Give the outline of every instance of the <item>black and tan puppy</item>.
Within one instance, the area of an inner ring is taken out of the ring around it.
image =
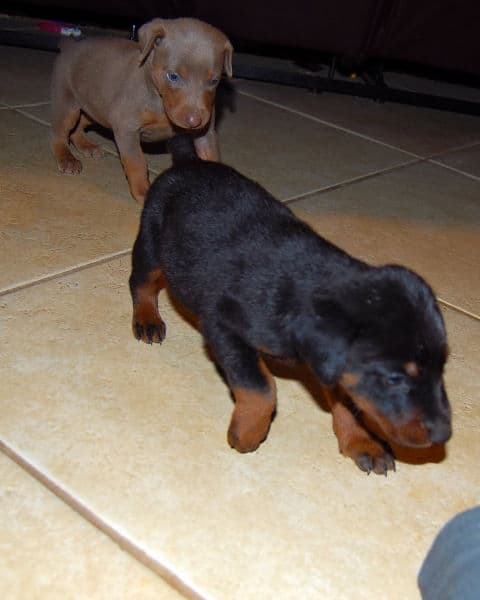
[[[147,343],[162,342],[166,329],[158,311],[157,296],[165,282],[174,298],[198,319],[200,329],[234,395],[235,406],[228,432],[228,443],[242,453],[255,450],[266,437],[276,405],[275,383],[261,355],[288,357],[307,364],[326,387],[339,386],[340,395],[329,394],[334,427],[342,454],[351,457],[362,470],[383,473],[394,468],[394,460],[386,445],[366,428],[364,416],[377,425],[386,438],[406,447],[424,447],[448,441],[451,434],[450,406],[444,389],[443,371],[447,356],[446,330],[432,290],[418,275],[400,266],[372,267],[350,256],[315,233],[261,187],[226,165],[198,160],[190,140],[178,136],[170,144],[175,165],[157,178],[148,194],[134,251],[130,284],[133,301],[133,335]]]

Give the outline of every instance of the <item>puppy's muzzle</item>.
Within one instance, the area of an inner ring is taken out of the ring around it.
[[[179,111],[169,111],[167,114],[171,122],[177,127],[181,129],[198,131],[204,129],[209,123],[211,115],[208,111],[195,108]]]
[[[196,129],[202,126],[203,122],[203,120],[201,114],[197,112],[193,112],[188,114],[187,114],[185,118],[185,128],[192,129]]]
[[[377,418],[377,421],[385,432],[397,443],[406,447],[423,448],[438,444],[442,444],[448,441],[452,434],[452,429],[450,416],[441,414],[434,417],[421,417],[419,414],[412,419],[400,425],[394,424],[384,418]]]

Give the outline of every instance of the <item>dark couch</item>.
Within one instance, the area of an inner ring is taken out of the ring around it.
[[[61,19],[73,17],[97,19],[105,24],[114,25],[121,21],[140,23],[154,17],[196,16],[217,26],[230,36],[234,42],[281,46],[285,48],[299,48],[332,55],[360,65],[370,59],[405,61],[421,65],[476,75],[480,75],[480,36],[477,30],[480,23],[480,0],[436,0],[428,2],[416,0],[292,0],[288,2],[271,0],[144,0],[133,2],[126,0],[105,0],[98,2],[91,0],[7,0],[6,12],[13,10],[30,14],[34,11]]]
[[[336,0],[327,2],[298,0],[289,2],[246,0],[239,2],[223,2],[219,0],[208,0],[196,3],[197,15],[222,28],[234,38],[292,47],[308,48],[345,58],[355,63],[361,63],[369,59],[408,61],[417,64],[480,75],[480,0],[438,0],[427,2],[416,0]]]

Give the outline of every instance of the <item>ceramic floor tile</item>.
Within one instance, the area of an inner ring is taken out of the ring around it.
[[[49,101],[50,97],[50,76],[56,53],[8,46],[0,46],[0,71],[2,84],[0,88],[0,102],[13,106]]]
[[[119,252],[130,249],[137,233],[140,210],[129,194],[121,166],[115,157],[107,156],[101,160],[89,159],[84,161],[84,174],[77,176],[65,176],[58,173],[48,147],[47,128],[16,112],[8,110],[0,112],[0,200],[2,205],[0,243],[0,254],[11,259],[3,261],[0,277],[0,290],[15,286]]]
[[[443,164],[480,179],[480,144],[444,155],[436,158],[436,162]]]
[[[168,327],[167,339],[160,348],[137,343],[130,334],[130,303],[127,290],[128,260],[124,258],[2,297],[0,309],[1,334],[10,344],[1,346],[0,439],[122,535],[205,597],[229,600],[257,598],[348,599],[387,598],[391,600],[417,598],[416,577],[420,564],[438,529],[451,516],[480,502],[480,476],[478,470],[480,411],[475,401],[480,391],[476,374],[480,344],[480,323],[454,311],[445,312],[452,353],[447,372],[447,387],[453,406],[455,431],[444,460],[419,454],[397,464],[397,472],[387,478],[367,476],[338,454],[330,416],[321,410],[301,382],[279,377],[279,410],[267,441],[253,454],[241,455],[229,449],[225,438],[231,407],[228,391],[205,354],[199,334],[181,319],[162,296],[161,308]]]
[[[435,153],[444,152],[450,149],[480,141],[480,121],[477,117],[424,108],[392,103],[377,103],[367,99],[329,93],[315,94],[296,88],[249,81],[242,81],[237,84],[240,90],[310,115],[321,120],[421,156],[428,156]]]
[[[219,127],[223,160],[268,188],[271,193],[283,199],[410,161],[410,155],[389,149],[358,137],[339,131],[253,99],[237,94],[235,102],[235,112],[231,114],[227,112]]]
[[[0,507],[2,518],[0,533],[0,596],[6,600],[74,600],[87,598],[91,600],[127,600],[136,599],[179,600],[183,597],[156,575],[144,567],[45,488],[8,458],[0,453]]]
[[[237,94],[234,98],[234,113],[226,106],[223,117],[219,124],[220,140],[223,160],[266,187],[280,198],[284,199],[356,177],[411,161],[409,155],[316,123],[302,117]],[[149,167],[158,174],[171,164],[169,156],[151,149],[148,155]],[[43,106],[24,110],[30,114],[45,121],[49,119],[49,107]],[[97,137],[101,144],[114,151],[115,147],[112,141]]]
[[[439,166],[427,163],[421,163],[296,202],[291,205],[297,214],[309,222],[323,235],[352,254],[374,264],[399,263],[414,269],[424,276],[441,298],[480,316],[480,281],[479,272],[480,234],[480,182]]]

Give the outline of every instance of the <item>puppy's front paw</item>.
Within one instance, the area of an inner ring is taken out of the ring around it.
[[[150,322],[141,321],[134,318],[133,321],[133,333],[137,340],[150,344],[157,343],[161,344],[165,338],[166,332],[166,324],[160,319]]]
[[[369,474],[373,471],[374,473],[387,476],[388,471],[395,471],[395,463],[394,456],[385,448],[379,443],[373,440],[369,440],[346,451],[343,455],[349,456],[361,470]]]
[[[265,438],[259,439],[258,435],[254,432],[245,432],[240,430],[240,428],[234,426],[230,426],[227,436],[229,446],[241,453],[246,453],[255,451],[263,440]]]
[[[274,404],[271,402],[242,406],[238,399],[229,427],[227,437],[229,445],[241,453],[254,452],[266,438],[268,434],[274,410]]]

